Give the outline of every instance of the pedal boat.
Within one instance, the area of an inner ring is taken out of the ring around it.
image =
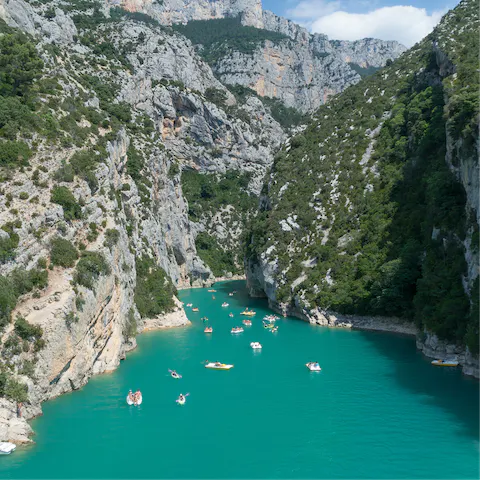
[[[210,362],[205,365],[205,368],[217,370],[228,370],[234,367],[234,365],[229,364],[225,364],[218,362]]]
[[[321,368],[319,364],[315,362],[308,362],[306,365],[307,368],[311,371],[321,371]]]
[[[436,366],[451,367],[457,367],[459,364],[460,363],[456,360],[436,359],[431,362],[431,364]]]

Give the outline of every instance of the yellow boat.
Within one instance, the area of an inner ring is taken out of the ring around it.
[[[228,370],[234,367],[234,365],[219,363],[221,362],[210,362],[205,365],[205,368],[220,370]]]
[[[448,360],[438,359],[432,361],[431,364],[436,366],[453,367],[457,367],[459,364],[459,362],[455,360]]]
[[[253,316],[257,314],[255,313],[257,312],[246,310],[242,312],[241,311],[241,315],[249,316]]]
[[[192,312],[199,312],[199,309],[197,308],[192,308]]]

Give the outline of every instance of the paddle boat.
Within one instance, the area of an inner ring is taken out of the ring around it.
[[[263,320],[268,322],[272,323],[279,319],[277,316],[273,315],[266,315]]]
[[[196,308],[192,308],[192,312],[199,312],[199,308],[195,307]]]
[[[219,370],[228,370],[234,367],[234,365],[232,364],[226,364],[218,362],[207,362],[205,366],[205,368]]]
[[[247,316],[252,316],[256,315],[256,312],[246,309],[247,310],[245,310],[239,314]]]
[[[311,371],[321,371],[321,368],[318,362],[308,362],[307,364],[306,362],[306,367]]]
[[[130,390],[128,395],[127,396],[126,401],[128,405],[132,405],[137,406],[141,405],[143,401],[143,398],[141,393],[139,390],[133,394],[131,390]]]
[[[229,296],[233,297],[232,296],[234,295],[232,291],[230,294],[229,292]]]
[[[216,293],[216,290],[214,289],[209,289],[208,292],[212,293]]]
[[[246,326],[252,326],[252,324],[251,320],[246,319],[241,322]]]
[[[204,333],[211,333],[213,332],[213,328],[211,327],[207,327],[204,329]]]
[[[223,304],[222,302],[222,307],[227,307],[230,305],[226,302],[224,302]]]
[[[176,401],[179,405],[184,405],[186,402],[186,397],[190,395],[188,392],[187,394],[183,395],[184,394],[180,394]]]
[[[459,363],[458,361],[453,359],[449,360],[443,359],[432,360],[431,364],[437,366],[452,367],[456,367],[460,364]]]
[[[251,342],[250,345],[252,349],[262,349],[262,345],[258,342]]]
[[[0,442],[0,455],[8,455],[12,453],[16,448],[16,445],[12,443],[8,442]]]
[[[177,379],[181,379],[182,377],[183,376],[179,374],[174,370],[169,370],[171,369],[167,370],[170,372],[172,378]]]
[[[232,327],[231,333],[233,334],[237,334],[245,332],[243,331],[245,330],[241,327],[235,327],[233,329]]]
[[[192,307],[193,305],[194,304],[190,303],[185,306],[187,307]]]
[[[235,316],[233,315],[235,314],[231,313],[230,312],[229,317],[233,318]]]

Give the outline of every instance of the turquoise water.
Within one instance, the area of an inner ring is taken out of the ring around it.
[[[476,478],[479,474],[479,401],[478,382],[461,376],[460,371],[433,367],[416,350],[412,339],[388,334],[320,328],[294,319],[280,319],[278,332],[274,334],[262,329],[261,320],[268,311],[265,301],[248,299],[243,282],[217,283],[216,301],[205,289],[181,291],[181,300],[200,307],[200,313],[187,313],[194,324],[188,328],[146,333],[138,337],[138,347],[114,373],[93,378],[85,388],[43,404],[44,416],[33,421],[36,445],[19,448],[13,455],[0,457],[0,478]],[[246,305],[258,311],[252,325],[236,337],[229,330],[242,322],[239,313]],[[143,390],[144,403],[139,407],[128,407],[124,399],[129,388]],[[205,360],[235,363],[231,371],[211,371],[202,367]],[[310,372],[303,366],[309,360],[318,360],[324,369],[320,373]],[[205,336],[200,318],[207,315],[214,329],[213,334]],[[183,408],[174,402],[181,392],[191,394]],[[177,369],[184,377],[177,381],[168,376],[168,368]],[[249,346],[250,341],[259,341],[264,345],[261,352],[253,352]],[[235,298],[227,295],[233,288],[239,291]],[[229,308],[220,307],[223,300],[231,303]],[[227,317],[230,310],[236,314],[234,319]]]

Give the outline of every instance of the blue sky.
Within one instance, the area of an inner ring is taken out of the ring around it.
[[[291,19],[303,25],[313,32],[325,33],[332,39],[353,40],[366,37],[380,38],[384,40],[396,40],[409,47],[427,35],[438,22],[443,14],[456,5],[459,1],[451,0],[345,0],[263,0],[263,7],[277,14]]]

